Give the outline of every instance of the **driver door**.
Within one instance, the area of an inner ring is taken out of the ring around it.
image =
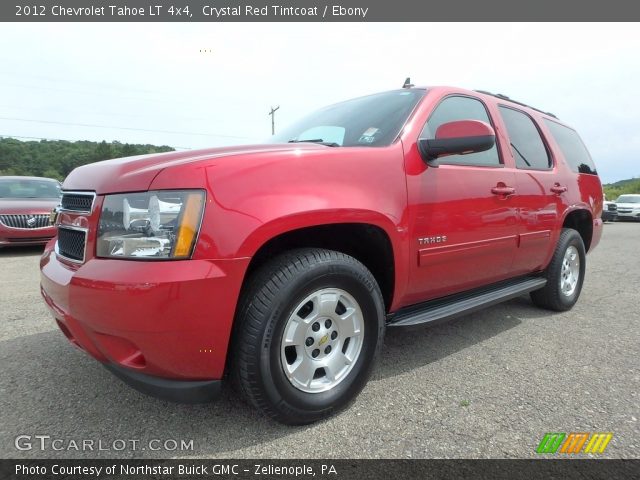
[[[409,198],[412,211],[412,256],[410,270],[411,279],[407,299],[409,303],[423,301],[456,293],[502,280],[508,277],[517,248],[517,216],[515,195],[498,193],[515,186],[515,173],[501,162],[498,145],[486,151],[464,155],[451,155],[439,158],[439,168],[428,168],[414,175],[408,175]],[[486,106],[480,99],[464,95],[446,96],[434,109],[421,134],[421,138],[434,138],[435,131],[442,124],[458,120],[479,120],[494,126]]]

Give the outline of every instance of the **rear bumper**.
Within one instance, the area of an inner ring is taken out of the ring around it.
[[[107,366],[111,371],[140,390],[173,399],[194,397],[198,402],[220,389],[216,384],[223,376],[237,298],[249,259],[168,261],[129,261],[92,258],[80,266],[68,264],[54,253],[49,243],[41,259],[41,293],[62,331],[73,344]]]
[[[592,251],[596,247],[597,247],[601,239],[603,230],[604,219],[600,218],[594,218],[592,221],[593,228],[592,231],[592,236],[588,251]]]

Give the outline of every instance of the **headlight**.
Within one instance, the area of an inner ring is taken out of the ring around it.
[[[97,257],[151,259],[183,259],[191,256],[199,230],[204,206],[205,194],[200,190],[166,191],[107,195],[103,204],[99,223],[97,243]]]

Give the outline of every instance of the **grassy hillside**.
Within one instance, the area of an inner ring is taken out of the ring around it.
[[[82,165],[108,159],[151,153],[171,151],[175,149],[168,146],[140,145],[136,144],[123,144],[119,142],[103,142],[80,141],[73,142],[58,140],[22,141],[10,138],[0,138],[0,175],[27,175],[49,177],[61,180],[65,177],[75,168]]]
[[[640,178],[631,178],[633,179],[628,179],[609,184],[603,185],[603,189],[605,193],[608,200],[615,200],[619,195],[626,194],[640,194]]]

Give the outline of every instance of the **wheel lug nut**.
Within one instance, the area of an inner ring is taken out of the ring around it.
[[[318,349],[314,349],[312,352],[312,357],[315,358],[320,354],[320,350]]]
[[[328,330],[331,327],[332,323],[330,319],[327,319],[325,322],[325,326]]]
[[[338,335],[337,331],[334,330],[331,334],[331,339],[334,340],[336,339]]]
[[[308,337],[305,342],[306,346],[310,346],[313,345],[314,341],[315,340],[311,337]]]
[[[320,324],[317,322],[315,322],[312,326],[312,330],[315,332],[317,332],[320,328]]]
[[[331,346],[327,346],[324,351],[325,354],[329,354],[331,351]]]

